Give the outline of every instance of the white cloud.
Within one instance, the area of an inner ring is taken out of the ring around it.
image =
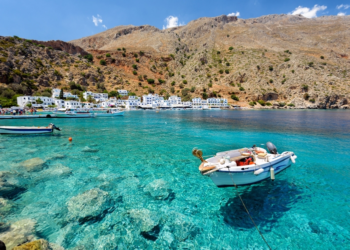
[[[93,23],[96,25],[94,26],[98,26],[100,22],[102,24],[103,21],[99,15],[96,16],[98,17],[92,16],[93,20]]]
[[[178,17],[170,16],[169,16],[164,20],[166,21],[166,25],[164,26],[163,24],[163,29],[171,28],[175,27],[182,26],[185,24],[183,23],[179,23]]]
[[[350,8],[350,5],[346,5],[340,4],[342,5],[339,5],[335,8],[339,9],[343,8],[346,9]]]
[[[328,6],[321,5],[323,6],[315,5],[312,9],[305,7],[300,6],[296,8],[293,12],[289,13],[290,14],[294,15],[298,15],[300,14],[307,18],[313,18],[317,17],[317,13],[318,11],[322,11],[328,8],[326,7]]]
[[[228,16],[238,16],[236,17],[240,16],[240,12],[237,11],[236,13],[234,12],[227,15]]]
[[[347,14],[343,12],[340,12],[336,15],[339,16],[345,16]]]
[[[106,30],[107,29],[106,25],[102,25],[102,28],[103,26]]]

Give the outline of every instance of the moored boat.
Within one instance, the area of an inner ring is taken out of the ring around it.
[[[195,149],[192,151],[193,155],[199,158],[202,162],[199,168],[200,172],[204,175],[209,176],[218,187],[222,187],[248,185],[260,182],[269,178],[273,180],[275,179],[275,175],[287,168],[294,162],[297,157],[293,152],[287,151],[280,154],[277,152],[277,148],[269,141],[266,145],[269,151],[269,153],[263,148],[256,147],[233,150],[218,153],[213,157],[204,160],[202,157],[202,151]]]
[[[60,129],[53,124],[51,123],[46,127],[40,127],[16,126],[0,126],[0,134],[36,134],[49,133],[53,133],[54,130],[56,130],[60,131]]]
[[[94,114],[88,110],[84,109],[69,109],[65,110],[59,110],[55,112],[53,112],[57,118],[89,118],[94,117]]]
[[[110,109],[105,112],[102,112],[94,113],[95,118],[96,117],[109,117],[122,116],[124,115],[124,111],[123,110],[115,109]]]

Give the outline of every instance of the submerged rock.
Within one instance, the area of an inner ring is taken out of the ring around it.
[[[12,201],[2,198],[0,198],[0,216],[3,216],[11,212],[12,208],[14,207],[14,203]]]
[[[51,250],[50,246],[49,248],[49,243],[45,240],[43,239],[39,239],[41,240],[38,240],[26,243],[19,246],[14,247],[13,250]]]
[[[47,157],[47,160],[49,160],[62,159],[66,157],[65,155],[59,154],[52,154],[54,155],[49,155],[51,156]]]
[[[34,239],[34,230],[36,222],[34,220],[30,219],[25,219],[16,222],[11,225],[10,226],[7,230],[1,233],[0,234],[0,238],[5,244],[7,249],[12,249],[17,246],[32,240]]]
[[[149,192],[151,196],[155,198],[156,199],[166,199],[169,195],[167,184],[163,179],[157,179],[150,183],[144,188],[144,192]]]
[[[68,214],[69,220],[77,220],[81,223],[91,220],[97,219],[104,216],[104,213],[113,206],[111,198],[108,192],[103,191],[99,188],[95,188],[90,190],[76,196],[72,198],[67,202]]]
[[[84,152],[98,152],[99,150],[98,149],[94,149],[87,146],[81,151]]]
[[[16,185],[10,183],[6,181],[0,181],[0,196],[3,197],[8,198],[10,199],[14,197],[19,193],[25,190],[25,189]]]
[[[0,149],[5,149],[5,147],[1,145],[0,144]]]
[[[43,169],[45,164],[45,161],[40,158],[36,157],[22,162],[19,164],[22,166],[29,172],[39,171]]]
[[[132,218],[134,225],[135,223],[138,228],[140,228],[141,232],[148,232],[150,231],[157,226],[159,222],[159,218],[157,214],[156,213],[144,208],[140,209],[132,209],[128,211],[130,219],[131,218]]]

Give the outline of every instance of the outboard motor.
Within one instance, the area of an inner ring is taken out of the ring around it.
[[[52,123],[49,124],[54,128],[52,129],[55,129],[59,131],[61,131],[60,128],[57,127]]]
[[[276,146],[272,143],[271,142],[267,142],[266,145],[267,148],[271,154],[277,154],[277,150]]]

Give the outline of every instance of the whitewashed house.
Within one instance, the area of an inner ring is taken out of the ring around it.
[[[29,104],[33,105],[31,106],[36,108],[43,107],[47,107],[50,105],[55,105],[54,100],[53,98],[44,96],[19,96],[21,97],[17,97],[17,105],[22,108],[26,107]],[[42,103],[38,103],[38,99],[39,99],[43,102]]]
[[[212,108],[223,108],[228,107],[227,99],[221,98],[208,98],[207,101],[208,104],[207,105]]]
[[[128,91],[126,90],[117,90],[117,92],[118,92],[120,96],[127,96],[128,95]]]
[[[53,89],[52,90],[52,98],[59,98],[59,95],[61,90],[57,88]],[[74,95],[69,92],[63,92],[63,97],[66,98],[73,98],[78,99],[78,96],[76,95]]]
[[[197,98],[193,98],[192,101],[192,108],[197,109],[201,109],[202,107],[202,99],[198,97]]]
[[[54,99],[54,104],[56,107],[56,108],[60,109],[65,108],[65,101],[60,99]]]
[[[65,101],[65,105],[64,103],[66,109],[73,109],[82,108],[82,104],[78,101],[71,100],[69,101]]]
[[[130,96],[129,95],[128,100],[123,100],[123,102],[125,106],[126,109],[135,109],[141,105],[141,98],[136,96]]]
[[[165,100],[164,99],[163,97],[159,97],[159,95],[157,94],[151,95],[153,94],[149,94],[147,95],[143,95],[142,100],[142,102],[140,106],[142,108],[155,108],[159,107],[161,101]]]
[[[182,106],[181,97],[175,96],[170,96],[169,98],[169,102],[171,107],[180,107]]]
[[[94,93],[90,91],[87,91],[83,93],[83,96],[85,100],[87,100],[89,96],[93,96],[91,97],[96,100],[98,102],[103,102],[108,100],[108,93]]]

